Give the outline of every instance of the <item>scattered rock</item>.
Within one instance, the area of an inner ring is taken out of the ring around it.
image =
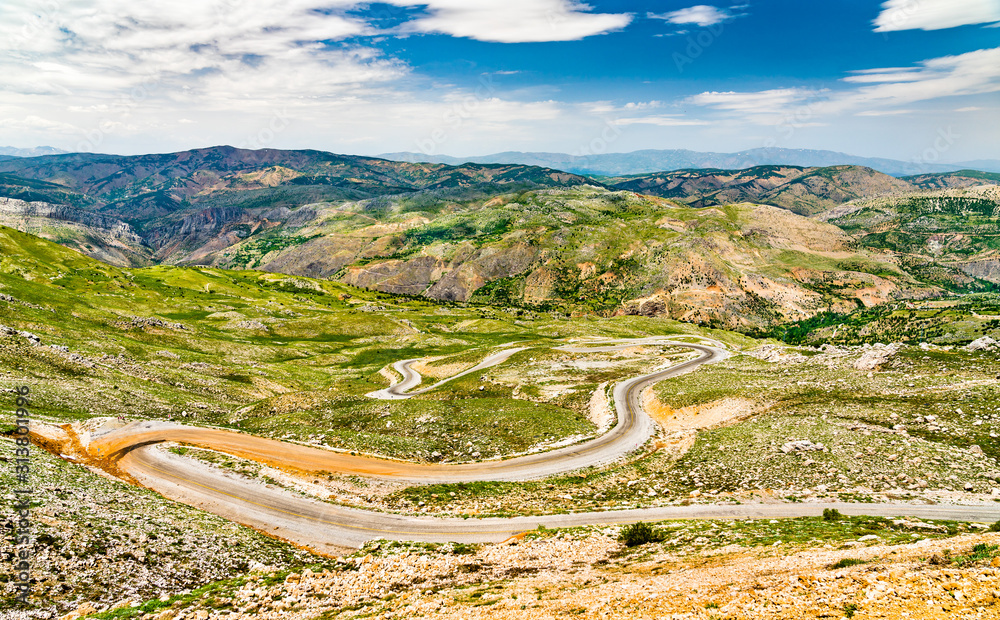
[[[115,324],[122,329],[129,329],[153,327],[177,330],[183,330],[187,329],[183,324],[167,322],[155,317],[128,317],[127,320],[120,321]]]
[[[906,346],[900,343],[895,343],[888,345],[879,343],[874,345],[865,345],[865,349],[861,356],[853,365],[854,369],[865,371],[879,370],[886,364],[901,350]]]
[[[820,443],[815,444],[809,440],[798,440],[796,441],[789,441],[780,447],[780,451],[784,453],[815,451],[823,451],[826,447]]]
[[[995,351],[1000,349],[1000,342],[999,342],[988,336],[985,336],[973,341],[964,348],[970,351]]]
[[[799,353],[789,353],[786,348],[775,345],[765,345],[744,353],[747,355],[765,361],[773,363],[790,364],[799,364],[807,362],[809,358]]]
[[[99,611],[90,603],[88,602],[81,605],[75,610],[66,614],[59,619],[61,620],[76,620],[85,616],[97,613]]]

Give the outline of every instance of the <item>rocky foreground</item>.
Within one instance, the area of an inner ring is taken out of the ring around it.
[[[121,601],[117,615],[126,610],[145,620],[240,619],[387,618],[562,618],[568,616],[595,618],[785,619],[790,618],[1000,618],[999,533],[975,534],[890,546],[875,540],[853,541],[843,545],[793,549],[781,544],[751,549],[730,546],[701,554],[654,543],[626,549],[616,538],[617,527],[588,533],[522,538],[474,549],[460,546],[408,546],[397,543],[375,543],[356,555],[343,558],[333,570],[290,572],[259,566],[248,575],[184,597],[146,602]],[[63,620],[73,620],[98,611],[86,604]]]

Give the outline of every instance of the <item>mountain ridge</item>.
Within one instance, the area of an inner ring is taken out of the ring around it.
[[[68,151],[49,146],[40,146],[28,148],[22,148],[6,146],[7,147],[0,146],[0,156],[21,157],[33,157],[57,154],[63,154]]]
[[[256,270],[329,279],[364,288],[449,301],[583,312],[661,315],[694,322],[751,328],[805,318],[823,311],[846,312],[895,299],[933,297],[945,290],[984,290],[998,279],[994,269],[920,263],[917,273],[933,273],[933,279],[916,277],[875,244],[859,244],[842,229],[809,216],[830,211],[848,202],[994,183],[1000,176],[976,171],[933,173],[900,179],[860,166],[811,167],[768,165],[741,170],[699,169],[597,180],[549,168],[511,164],[417,164],[315,151],[245,150],[217,147],[177,153],[136,156],[70,154],[0,161],[0,222],[35,233],[116,265],[180,264]]]
[[[826,150],[796,149],[763,147],[731,153],[702,152],[685,149],[646,149],[623,153],[606,153],[583,155],[573,155],[565,153],[508,151],[481,156],[461,157],[410,152],[383,153],[378,156],[393,160],[413,162],[432,162],[454,164],[468,162],[518,163],[550,167],[580,174],[602,176],[617,176],[654,173],[696,168],[743,169],[761,165],[797,165],[805,167],[843,165],[858,165],[872,168],[889,175],[900,176],[937,172],[949,172],[966,168],[981,169],[991,172],[1000,172],[1000,160],[981,160],[951,164],[924,163],[873,157],[866,157]]]

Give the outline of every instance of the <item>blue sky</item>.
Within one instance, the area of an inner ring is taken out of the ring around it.
[[[723,3],[538,0],[393,0],[376,4],[344,0],[173,0],[3,0],[0,17],[0,144],[20,146],[50,145],[73,151],[132,153],[168,151],[223,144],[254,148],[312,148],[365,155],[398,150],[471,156],[507,150],[595,153],[654,148],[730,151],[766,146],[827,149],[930,163],[1000,157],[1000,0],[912,0],[817,2],[770,1]]]

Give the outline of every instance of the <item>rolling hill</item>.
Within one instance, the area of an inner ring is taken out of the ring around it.
[[[552,187],[586,182],[582,177],[554,170],[512,165],[478,165],[454,166],[400,163],[370,158],[338,155],[316,151],[242,150],[229,147],[218,147],[171,154],[127,156],[71,154],[0,161],[0,196],[28,203],[49,203],[33,206],[7,201],[0,213],[11,225],[28,216],[36,233],[122,264],[144,264],[152,262],[183,262],[206,243],[227,232],[269,229],[289,223],[290,209],[325,201],[348,201],[393,194],[436,192],[444,199],[452,195],[477,195],[495,192],[499,188]],[[97,246],[120,230],[128,230],[127,251],[101,252]]]
[[[571,312],[665,316],[706,324],[749,329],[808,317],[824,311],[846,312],[892,300],[935,296],[944,290],[983,290],[999,279],[992,268],[976,270],[928,254],[915,262],[907,251],[875,242],[861,224],[853,225],[837,210],[845,203],[920,195],[931,187],[992,182],[988,173],[956,172],[898,179],[864,167],[760,166],[743,170],[688,170],[598,181],[548,168],[501,164],[413,164],[311,151],[249,151],[220,147],[180,153],[142,156],[64,155],[0,161],[0,223],[25,230],[118,266],[176,264],[248,269],[337,280],[358,287],[454,302]]]
[[[850,200],[915,190],[912,184],[868,168],[853,166],[838,166],[822,168],[805,168],[797,166],[758,166],[744,170],[684,170],[647,175],[613,178],[604,180],[611,187],[676,199],[697,207],[701,207],[745,201],[774,205],[808,216]]]
[[[924,281],[935,281],[947,287],[955,285],[951,275],[943,276],[937,271],[944,267],[984,281],[1000,283],[1000,186],[980,185],[966,188],[939,190],[910,195],[877,198],[851,202],[820,215],[818,219],[834,224],[855,238],[855,246],[875,251],[890,252],[900,256],[911,272],[918,274]]]

